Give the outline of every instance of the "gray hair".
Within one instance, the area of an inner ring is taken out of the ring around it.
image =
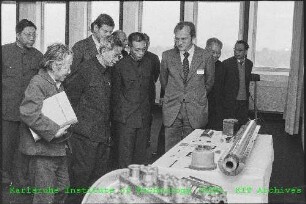
[[[219,39],[215,38],[209,38],[206,43],[206,48],[208,48],[212,46],[214,44],[215,44],[219,45],[222,50],[223,44]]]
[[[47,50],[43,57],[42,63],[42,67],[43,69],[52,70],[52,64],[55,62],[59,62],[64,60],[67,55],[71,55],[73,54],[71,50],[69,50],[68,46],[65,45],[61,43],[55,43],[47,47]]]
[[[115,48],[113,47],[122,47],[123,49],[123,44],[121,40],[117,37],[112,35],[110,36],[108,36],[104,41],[100,43],[100,47],[99,52],[101,53],[103,49],[112,50]]]

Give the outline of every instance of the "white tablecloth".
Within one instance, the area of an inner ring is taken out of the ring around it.
[[[262,189],[268,189],[272,170],[272,166],[274,159],[273,141],[271,135],[258,135],[258,136],[253,149],[249,157],[246,162],[246,166],[240,174],[236,176],[227,176],[220,171],[218,167],[214,170],[204,171],[193,170],[189,168],[192,159],[190,154],[198,144],[216,146],[214,150],[215,152],[220,150],[220,153],[215,153],[215,162],[217,163],[218,159],[225,149],[229,148],[231,144],[220,141],[223,139],[222,132],[218,131],[214,131],[212,138],[204,137],[199,137],[204,130],[196,129],[183,140],[167,152],[152,165],[154,166],[158,166],[161,173],[168,173],[173,174],[179,177],[184,177],[193,176],[204,180],[221,186],[228,194],[228,203],[268,203],[268,194],[261,193],[257,193],[257,190]],[[248,193],[238,193],[235,189],[240,187],[250,188]]]

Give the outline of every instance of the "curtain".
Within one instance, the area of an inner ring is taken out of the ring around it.
[[[288,85],[286,103],[284,112],[285,126],[285,131],[291,135],[298,134],[299,132],[300,117],[302,117],[301,109],[303,109],[303,106],[304,100],[302,96],[302,92],[304,85],[304,16],[303,1],[295,1],[294,9],[293,24],[292,49],[291,53],[290,66],[290,71],[288,81]]]

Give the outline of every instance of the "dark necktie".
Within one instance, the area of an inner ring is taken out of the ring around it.
[[[189,72],[189,62],[188,58],[189,54],[190,53],[186,52],[182,55],[184,55],[183,64],[184,81],[184,83],[185,85],[187,81],[187,77]]]

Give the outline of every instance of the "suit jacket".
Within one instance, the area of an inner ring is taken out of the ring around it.
[[[110,107],[111,85],[111,79],[110,68],[106,68],[101,65],[96,57],[95,57],[80,64],[79,69],[72,81],[67,82],[64,87],[78,118],[78,123],[69,130],[83,136],[95,142],[102,142],[106,144],[110,135]]]
[[[2,74],[2,119],[10,121],[20,121],[20,116],[19,107],[21,103],[24,96],[24,93],[32,77],[38,73],[40,63],[43,58],[43,54],[35,48],[25,49],[20,48],[16,43],[12,43],[1,46],[2,52],[1,68]]]
[[[151,59],[145,55],[142,59],[141,62],[137,62],[129,55],[120,60],[115,66],[113,70],[113,82],[112,99],[113,118],[115,121],[123,123],[129,126],[135,128],[139,128],[144,126],[142,125],[150,125],[152,119],[151,110],[152,88],[152,84],[154,84],[153,69],[153,63]]]
[[[237,60],[234,56],[223,61],[222,63],[225,71],[224,76],[224,85],[223,94],[224,98],[223,103],[223,107],[226,115],[231,114],[230,112],[234,111],[235,107],[235,102],[238,94],[239,88],[239,73]],[[251,78],[251,74],[253,65],[252,61],[246,58],[244,66],[245,66],[245,82],[247,99],[249,98],[250,94],[249,90],[249,86]]]
[[[59,138],[54,138],[55,135],[60,128],[60,126],[41,113],[42,105],[44,100],[64,90],[61,86],[58,90],[54,81],[46,71],[41,69],[38,74],[33,77],[28,86],[25,92],[25,96],[21,104],[20,108],[21,126],[19,149],[23,153],[29,155],[56,156],[62,156],[66,155],[66,151],[65,146],[66,142],[57,142]],[[35,142],[31,133],[29,127],[37,133],[42,139]]]
[[[71,68],[71,74],[72,74],[77,70],[79,65],[84,61],[92,58],[96,56],[98,53],[95,42],[94,43],[93,38],[91,34],[89,37],[79,41],[75,43],[72,49],[74,56],[73,55],[73,60]]]
[[[182,102],[186,103],[186,106],[190,123],[193,128],[203,128],[206,126],[208,118],[208,107],[207,94],[212,88],[214,81],[214,71],[215,67],[213,59],[209,52],[199,47],[195,46],[193,57],[191,61],[186,86],[183,82],[184,74],[179,52],[177,48],[165,51],[162,55],[160,79],[161,87],[165,92],[163,103],[163,122],[166,127],[171,126],[179,113],[180,107]]]

